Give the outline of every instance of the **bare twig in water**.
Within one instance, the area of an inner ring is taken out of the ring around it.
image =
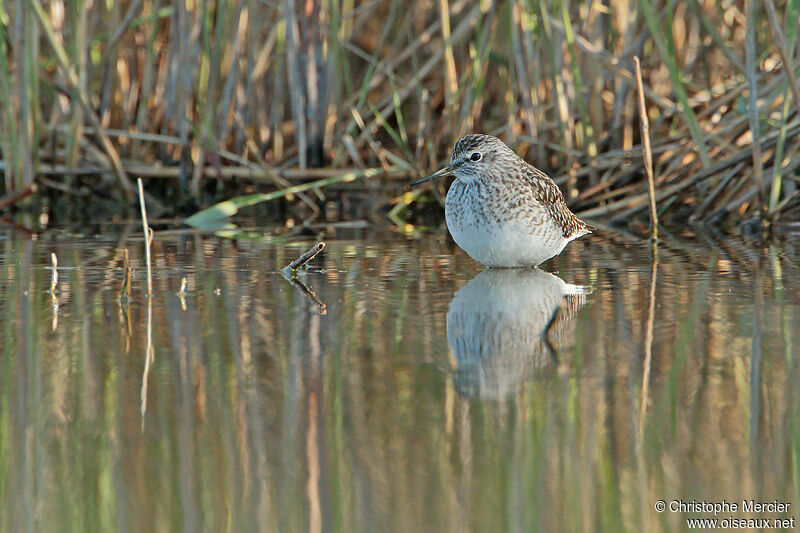
[[[319,254],[323,250],[325,246],[325,242],[320,242],[285,267],[285,270],[295,271],[306,264]]]
[[[309,262],[321,252],[325,246],[325,242],[320,242],[292,262],[283,269],[282,273],[285,279],[317,305],[317,310],[320,315],[325,315],[327,312],[327,307],[315,293],[296,276],[298,270]]]
[[[51,252],[52,273],[51,278],[50,291],[51,295],[55,295],[58,280],[57,263],[58,265],[56,254]]]
[[[148,225],[143,186],[141,178],[138,178],[138,188],[141,210],[143,227],[145,238],[146,263],[148,288],[147,329],[147,333],[145,363],[142,381],[141,400],[142,432],[144,429],[144,425],[147,406],[147,389],[150,366],[154,358],[154,352],[152,338],[152,284],[151,261],[151,245],[153,238],[153,231]]]
[[[658,237],[658,220],[656,208],[654,174],[652,160],[652,153],[649,134],[649,122],[645,102],[640,62],[638,56],[634,56],[640,115],[641,140],[646,172],[648,180],[651,222],[651,238],[656,241]]]
[[[51,253],[52,271],[50,289],[50,293],[53,311],[52,324],[52,331],[57,330],[59,303],[56,294],[56,289],[58,281],[57,262],[57,258],[55,253]]]
[[[181,307],[184,312],[187,308],[185,299],[187,283],[187,278],[184,276],[181,281],[181,285],[178,294],[179,298],[181,302]]]
[[[145,238],[146,267],[147,271],[147,279],[148,297],[152,294],[151,254],[151,245],[153,238],[153,231],[148,225],[143,186],[141,178],[138,178],[138,185],[139,197],[141,209],[142,221]]]

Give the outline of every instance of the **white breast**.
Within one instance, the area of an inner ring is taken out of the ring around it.
[[[476,197],[474,189],[456,181],[450,188],[445,202],[446,220],[450,232],[455,242],[475,260],[485,265],[495,267],[526,267],[535,266],[560,253],[568,242],[550,217],[545,215],[524,220],[509,217],[508,212],[500,212],[502,205]]]

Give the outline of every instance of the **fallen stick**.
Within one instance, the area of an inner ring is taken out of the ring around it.
[[[301,281],[297,276],[297,270],[305,265],[315,257],[325,248],[325,242],[320,242],[296,259],[290,263],[282,270],[282,274],[285,279],[307,297],[317,305],[317,312],[321,315],[327,314],[327,307],[314,292]]]
[[[284,268],[286,269],[294,271],[298,269],[306,264],[319,254],[323,250],[325,246],[325,242],[320,242],[296,259]]]

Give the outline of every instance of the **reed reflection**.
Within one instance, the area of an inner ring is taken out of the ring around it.
[[[571,320],[586,301],[587,287],[568,284],[559,277],[538,269],[487,269],[477,275],[454,295],[447,314],[447,336],[455,356],[454,382],[457,389],[462,395],[499,399],[514,391],[538,372],[558,362],[558,351],[563,344]]]

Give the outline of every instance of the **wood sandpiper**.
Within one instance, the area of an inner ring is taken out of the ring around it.
[[[434,173],[410,183],[412,187],[436,178],[453,174],[456,178],[446,195],[445,210],[447,226],[455,242],[475,260],[490,267],[530,267],[535,266],[560,253],[569,242],[594,230],[570,211],[559,188],[548,176],[519,157],[499,139],[489,135],[475,134],[463,137],[455,145],[448,165]]]

